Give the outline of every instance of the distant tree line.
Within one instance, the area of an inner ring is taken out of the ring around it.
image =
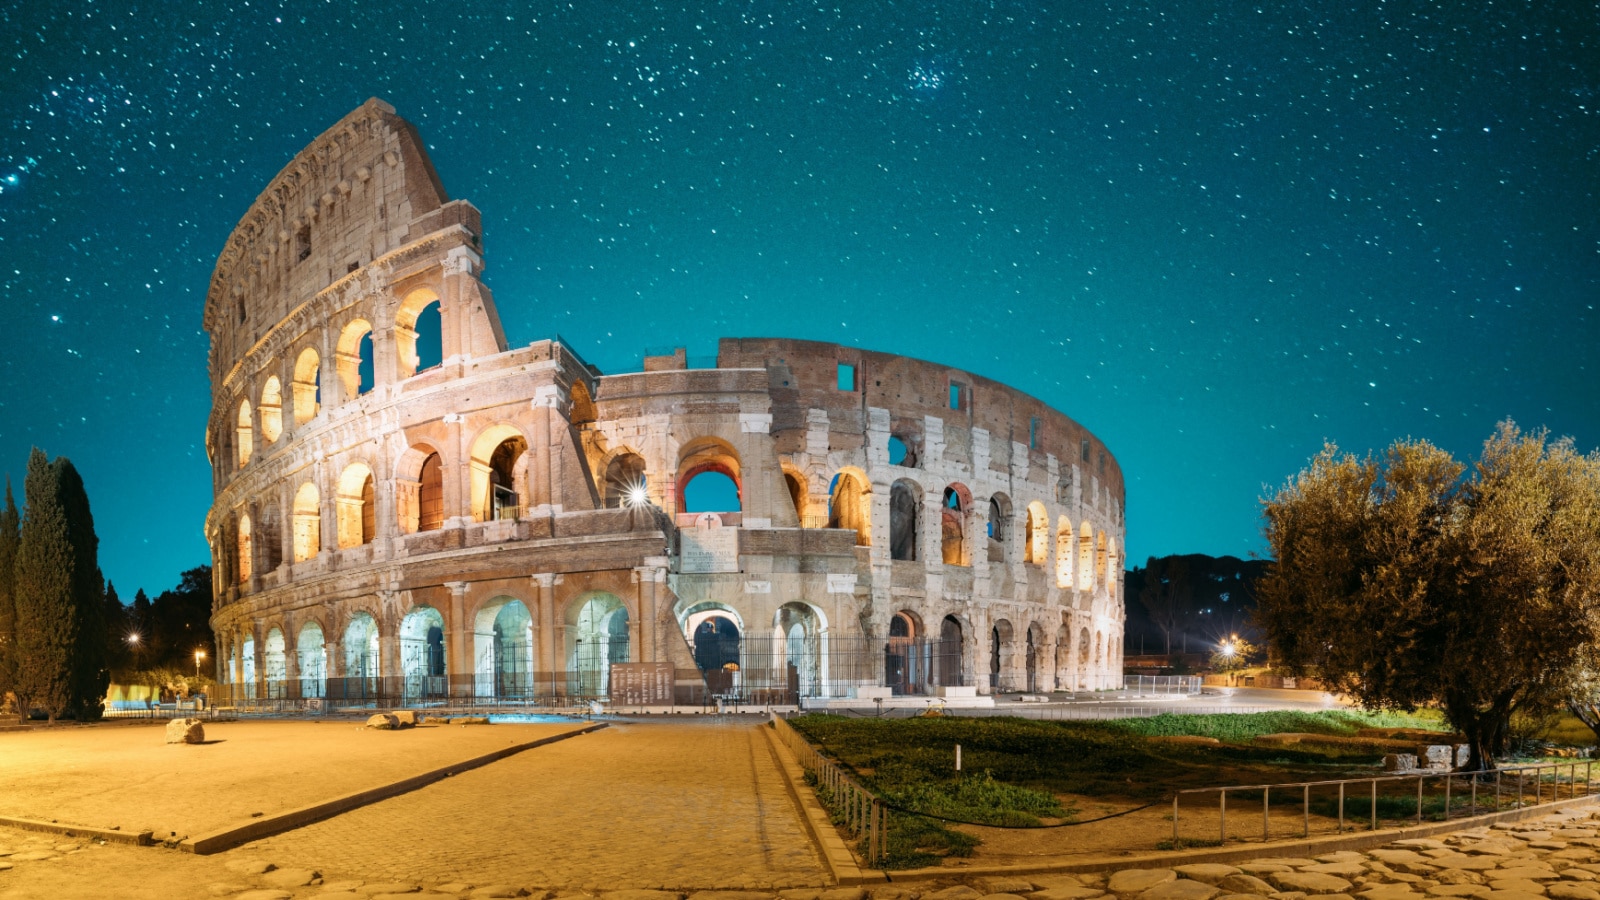
[[[1125,632],[1127,652],[1134,654],[1214,653],[1222,642],[1236,635],[1253,634],[1252,614],[1256,606],[1255,585],[1267,568],[1266,561],[1192,554],[1148,558],[1145,565],[1128,571],[1125,582],[1125,594],[1138,602],[1128,604]]]
[[[163,672],[195,674],[196,650],[205,654],[202,671],[209,670],[214,651],[209,622],[212,599],[212,571],[210,566],[202,565],[182,573],[178,585],[159,594],[152,600],[143,589],[138,590],[131,604],[123,604],[112,584],[107,585],[104,604],[108,630],[107,659],[117,683],[148,683],[175,679],[157,677]]]

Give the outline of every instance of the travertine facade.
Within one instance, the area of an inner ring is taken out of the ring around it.
[[[942,365],[830,344],[778,339],[723,339],[714,368],[688,368],[683,355],[647,357],[643,372],[604,376],[558,341],[509,348],[482,273],[480,213],[467,202],[448,200],[412,126],[373,99],[318,138],[270,183],[227,242],[206,299],[214,404],[207,432],[216,496],[205,526],[215,561],[218,676],[240,697],[427,700],[444,696],[617,695],[615,664],[661,663],[679,703],[718,693],[774,701],[839,695],[876,685],[918,694],[961,683],[981,691],[1102,687],[1121,681],[1123,484],[1115,459],[1077,423],[1012,388]],[[687,512],[683,488],[693,479],[725,477],[737,485],[736,509]]]

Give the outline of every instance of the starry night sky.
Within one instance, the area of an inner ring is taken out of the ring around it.
[[[10,2],[0,5],[0,464],[19,481],[31,444],[73,458],[85,476],[96,514],[104,570],[125,597],[174,585],[181,570],[208,560],[200,527],[211,496],[202,436],[209,403],[202,303],[217,252],[259,191],[313,137],[374,94],[418,125],[448,191],[483,210],[489,282],[513,345],[561,334],[603,371],[635,370],[645,349],[686,343],[692,356],[714,354],[716,336],[788,336],[835,341],[940,361],[1010,383],[1071,415],[1106,440],[1127,475],[1129,561],[1172,552],[1247,553],[1261,549],[1257,501],[1331,439],[1361,451],[1410,434],[1468,455],[1504,416],[1600,445],[1596,309],[1600,267],[1600,28],[1593,2],[940,2],[796,4],[755,0],[691,7],[634,2],[506,3]]]

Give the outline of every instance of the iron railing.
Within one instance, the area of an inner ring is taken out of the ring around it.
[[[769,719],[777,735],[795,756],[799,764],[813,778],[817,797],[830,811],[836,824],[843,828],[858,842],[856,852],[866,866],[880,868],[887,854],[886,843],[888,812],[884,802],[845,772],[841,767],[823,755],[780,716],[772,714]]]
[[[1556,763],[1537,763],[1469,773],[1448,771],[1278,784],[1241,785],[1178,790],[1173,796],[1172,843],[1176,849],[1184,840],[1179,822],[1182,798],[1213,794],[1217,796],[1217,842],[1228,841],[1227,796],[1259,793],[1261,805],[1262,841],[1271,840],[1272,819],[1271,806],[1273,793],[1292,797],[1299,792],[1302,837],[1310,835],[1314,790],[1323,794],[1322,800],[1337,790],[1337,833],[1345,832],[1347,800],[1359,801],[1363,795],[1348,792],[1351,785],[1366,787],[1368,828],[1375,831],[1380,825],[1380,787],[1385,788],[1383,799],[1390,808],[1410,804],[1409,785],[1415,780],[1415,808],[1405,817],[1423,823],[1429,782],[1435,786],[1431,796],[1440,803],[1440,819],[1447,821],[1453,817],[1453,803],[1465,801],[1466,816],[1479,813],[1480,799],[1492,797],[1492,811],[1498,811],[1510,798],[1511,784],[1515,785],[1514,809],[1563,799],[1563,785],[1567,799],[1591,795],[1592,760]],[[1406,794],[1395,793],[1390,787],[1405,787]],[[1548,772],[1550,792],[1543,791]],[[1532,797],[1527,795],[1531,783]]]

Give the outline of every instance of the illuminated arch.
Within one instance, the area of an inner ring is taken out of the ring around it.
[[[254,446],[252,409],[249,399],[241,401],[237,417],[236,434],[237,462],[240,469],[244,468],[252,459]]]
[[[299,355],[296,361],[291,386],[291,395],[294,421],[297,426],[302,426],[311,421],[320,411],[321,372],[319,355],[315,349],[307,347]]]
[[[972,502],[971,494],[964,484],[953,483],[944,490],[940,513],[940,538],[942,562],[948,565],[966,566],[970,565],[966,535]]]
[[[300,487],[295,495],[293,509],[293,546],[294,562],[301,562],[314,558],[320,552],[321,536],[320,505],[320,492],[314,483],[306,482]]]
[[[237,571],[239,584],[244,584],[248,582],[253,572],[253,549],[252,522],[248,514],[241,514],[238,521],[237,540]]]
[[[871,546],[871,500],[869,491],[865,486],[870,483],[859,469],[841,469],[830,484],[828,515],[828,528],[855,530],[857,546]]]
[[[442,458],[436,449],[428,443],[420,442],[408,448],[401,456],[395,467],[396,514],[400,531],[405,534],[442,529],[444,519],[443,466]]]
[[[533,693],[534,654],[533,621],[525,603],[513,597],[499,596],[484,604],[474,618],[474,670],[475,692],[478,696],[507,697],[528,697]]]
[[[397,376],[403,380],[427,369],[422,367],[422,361],[426,359],[431,362],[430,369],[439,365],[443,358],[442,309],[440,295],[431,288],[423,287],[410,292],[402,299],[396,312],[394,331],[397,355]],[[436,341],[430,340],[429,346],[420,346],[417,324],[425,315],[431,318],[437,317],[440,331]]]
[[[341,549],[348,549],[370,543],[376,536],[375,485],[373,474],[369,466],[360,461],[346,467],[340,476],[335,499],[336,534],[337,546]]]
[[[1069,519],[1064,515],[1059,517],[1056,533],[1056,582],[1059,589],[1069,590],[1073,588],[1073,558],[1075,551],[1073,530]]]
[[[296,650],[299,673],[301,697],[324,697],[327,677],[326,650],[323,628],[317,621],[308,621],[301,628],[296,641]]]
[[[638,453],[626,449],[614,454],[606,463],[602,487],[603,493],[603,505],[607,508],[621,508],[649,501],[648,484],[645,459]]]
[[[282,396],[281,382],[276,375],[271,375],[266,380],[262,389],[258,411],[261,423],[261,432],[264,442],[268,444],[275,443],[283,433]]]
[[[1049,557],[1050,537],[1047,512],[1042,502],[1036,500],[1029,503],[1025,512],[1025,562],[1044,567]]]
[[[512,425],[501,423],[486,428],[473,442],[470,454],[471,509],[475,521],[483,522],[503,518],[514,518],[520,514],[521,499],[526,493],[524,471],[528,442],[522,432]]]
[[[365,319],[358,318],[346,324],[341,331],[337,346],[336,367],[347,398],[354,398],[370,391],[375,384],[370,378],[375,376],[375,367],[372,356],[372,324]],[[373,376],[363,377],[363,363],[373,372]]]
[[[1085,521],[1081,526],[1078,544],[1078,561],[1077,565],[1078,579],[1078,590],[1083,591],[1092,591],[1095,585],[1093,541],[1093,530],[1089,522]]]
[[[735,510],[701,510],[715,512],[734,512],[742,510],[743,490],[741,462],[737,451],[725,441],[710,437],[702,437],[689,442],[680,450],[676,481],[677,509],[681,512],[690,512],[685,493],[689,485],[696,477],[708,473],[717,473],[732,481],[737,497]]]
[[[1108,548],[1106,534],[1103,530],[1096,535],[1095,556],[1095,585],[1107,585]]]

